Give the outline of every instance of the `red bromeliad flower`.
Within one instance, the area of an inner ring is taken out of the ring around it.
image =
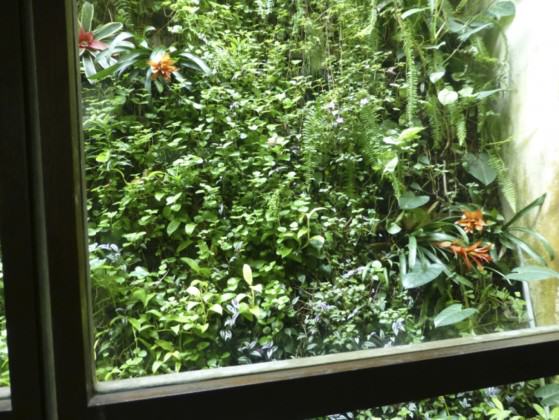
[[[93,32],[87,32],[82,28],[80,28],[79,37],[79,47],[81,51],[86,50],[94,51],[95,50],[100,51],[108,48],[108,45],[94,38]]]
[[[492,257],[488,254],[494,245],[490,243],[481,246],[481,241],[478,241],[469,246],[463,246],[446,241],[437,244],[438,247],[448,249],[456,256],[460,256],[463,260],[468,270],[471,270],[472,266],[472,259],[480,271],[483,271],[483,264],[492,262]]]
[[[473,211],[464,211],[464,212],[460,220],[454,222],[459,225],[463,228],[466,233],[472,233],[476,230],[481,233],[486,225],[484,220],[482,211],[480,209]]]

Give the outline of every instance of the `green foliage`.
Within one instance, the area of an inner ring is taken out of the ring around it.
[[[504,1],[487,9],[465,2],[416,0],[379,2],[373,0],[173,1],[97,0],[95,9],[104,21],[121,21],[134,45],[104,53],[111,64],[90,78],[98,82],[83,89],[91,271],[95,312],[97,375],[104,380],[374,348],[525,327],[525,304],[517,280],[521,280],[514,253],[540,256],[520,235],[546,240],[536,233],[506,222],[499,211],[498,186],[513,194],[500,159],[499,115],[491,111],[504,88],[497,77],[501,63],[487,51],[485,35],[498,30],[515,11]],[[473,397],[480,408],[475,412],[501,416],[510,409],[486,398]],[[463,223],[466,212],[480,211],[484,221],[468,230]],[[439,400],[415,415],[443,413],[445,404]],[[396,416],[395,408],[384,408],[383,414]]]

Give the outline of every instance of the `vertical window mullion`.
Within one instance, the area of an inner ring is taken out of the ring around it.
[[[29,3],[24,1],[6,3],[3,8],[1,31],[3,38],[11,40],[1,44],[2,57],[9,57],[10,65],[2,68],[0,105],[1,112],[0,123],[2,135],[0,158],[1,189],[0,194],[2,255],[4,267],[6,311],[10,368],[12,410],[16,418],[55,418],[54,390],[52,386],[52,356],[48,304],[48,288],[44,271],[44,250],[41,232],[41,195],[38,187],[38,162],[34,99],[32,40],[29,30]]]
[[[77,71],[75,4],[74,0],[33,0],[34,32],[37,61],[40,65],[37,72],[38,96],[45,204],[45,221],[53,331],[58,414],[60,419],[86,419],[87,404],[92,391],[93,379],[92,345],[89,333],[89,324],[86,246],[85,207],[81,158],[79,105]]]

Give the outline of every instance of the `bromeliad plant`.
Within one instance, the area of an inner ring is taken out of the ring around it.
[[[532,281],[559,277],[559,273],[546,267],[547,263],[555,258],[554,252],[545,238],[534,230],[516,224],[532,210],[541,207],[546,199],[543,195],[518,212],[508,221],[496,210],[486,213],[480,208],[463,208],[461,216],[449,216],[417,226],[409,234],[407,248],[400,253],[400,272],[403,286],[408,289],[419,288],[442,278],[443,272],[447,278],[460,287],[461,298],[454,296],[453,301],[463,300],[465,308],[459,303],[454,303],[440,311],[434,318],[435,328],[458,323],[480,312],[479,308],[471,307],[468,297],[467,289],[473,289],[476,281],[514,280],[519,281]],[[539,266],[525,265],[513,268],[509,262],[514,259],[513,253],[522,261],[528,259]],[[537,249],[544,249],[545,256]]]
[[[130,71],[131,75],[138,78],[143,77],[145,89],[151,94],[153,84],[159,93],[163,93],[167,85],[175,81],[185,88],[190,89],[192,83],[183,76],[182,70],[200,72],[206,75],[210,75],[212,71],[203,59],[187,51],[177,52],[175,48],[166,49],[161,47],[151,48],[145,38],[138,41],[138,47],[129,49],[119,58],[117,62],[101,71],[95,75],[94,79],[99,80],[112,75],[120,76],[127,71]],[[143,34],[151,32],[154,28],[148,28]]]
[[[133,35],[122,31],[123,25],[117,22],[110,22],[92,29],[94,16],[94,7],[90,2],[85,2],[82,7],[80,15],[78,46],[81,59],[82,70],[87,78],[91,83],[99,68],[105,69],[117,62],[116,57],[122,52],[135,46],[129,40]]]

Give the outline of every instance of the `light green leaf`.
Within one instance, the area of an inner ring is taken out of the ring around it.
[[[544,280],[548,279],[555,278],[559,279],[559,272],[552,269],[546,267],[536,266],[522,266],[520,267],[514,268],[512,272],[504,277],[510,280],[523,281],[535,281]]]
[[[499,1],[492,4],[489,8],[487,12],[488,14],[494,16],[497,20],[505,17],[510,17],[515,16],[516,12],[516,7],[514,1],[505,0],[507,1]]]
[[[398,201],[399,207],[403,210],[409,210],[417,208],[427,204],[430,200],[428,196],[416,196],[411,192],[407,192],[402,195]]]
[[[194,231],[196,227],[196,224],[192,223],[188,223],[190,224],[186,224],[184,229],[186,234],[190,236]]]
[[[474,315],[478,311],[473,308],[462,309],[462,304],[453,304],[442,311],[435,317],[434,322],[435,328],[451,325],[462,321]]]
[[[195,286],[191,286],[186,289],[186,292],[193,296],[198,296],[201,294],[200,290],[196,287]]]
[[[169,236],[170,236],[177,230],[180,225],[180,221],[175,219],[173,220],[171,220],[167,227],[166,231]]]
[[[408,246],[408,264],[411,270],[416,265],[417,249],[417,241],[414,235],[409,237]]]
[[[430,81],[434,84],[438,81],[443,78],[446,72],[445,70],[440,70],[442,71],[437,71],[430,74],[429,77]]]
[[[93,32],[93,34],[96,39],[100,41],[109,37],[120,31],[124,26],[120,23],[115,22],[111,22],[103,25],[97,28]]]
[[[497,177],[497,173],[489,163],[489,156],[485,153],[480,153],[479,155],[467,154],[465,160],[465,168],[468,173],[477,179],[481,182],[486,186],[492,183]]]
[[[419,287],[428,283],[436,279],[444,270],[444,266],[440,264],[432,263],[434,264],[416,264],[413,270],[406,273],[403,277],[403,285],[406,289],[415,288]]]
[[[417,126],[419,127],[411,127],[406,129],[401,132],[398,138],[398,143],[402,143],[407,141],[412,140],[418,137],[418,134],[425,130],[425,127]]]
[[[97,71],[95,66],[93,57],[92,56],[88,54],[84,54],[82,57],[82,62],[84,71],[86,78],[92,82],[90,79],[95,75]]]
[[[187,264],[194,272],[199,273],[200,273],[201,269],[201,268],[198,263],[194,260],[190,258],[186,257],[184,257],[180,259]]]
[[[393,173],[395,170],[399,162],[399,158],[396,156],[387,163],[384,168],[384,173]]]
[[[401,18],[404,20],[409,17],[413,15],[424,11],[429,10],[429,7],[425,7],[421,8],[413,8],[408,10],[403,13],[402,12]]]
[[[92,23],[94,12],[94,5],[88,2],[84,2],[81,12],[80,21],[81,25],[85,32],[90,32],[91,30]]]
[[[222,306],[218,304],[214,304],[208,309],[211,311],[221,315],[223,314],[223,310]]]
[[[392,235],[395,235],[402,231],[402,229],[399,225],[395,223],[392,223],[388,226],[387,231],[388,233]]]
[[[246,282],[248,285],[252,285],[253,283],[253,275],[251,267],[247,264],[244,264],[243,267],[242,272],[243,270],[243,277]]]
[[[325,242],[325,238],[324,237],[320,235],[318,235],[311,237],[309,240],[310,245],[315,248],[315,249],[320,250],[323,248]]]

